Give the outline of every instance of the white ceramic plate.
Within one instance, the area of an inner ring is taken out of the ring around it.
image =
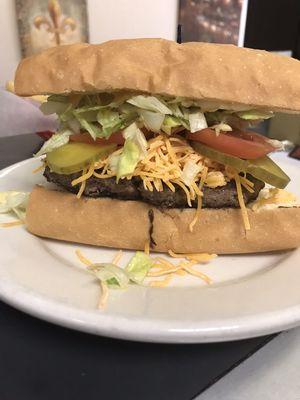
[[[220,256],[209,264],[196,267],[213,279],[213,284],[209,287],[196,277],[178,277],[168,288],[132,287],[127,290],[111,290],[107,307],[103,312],[97,309],[100,291],[98,283],[86,272],[75,255],[75,250],[79,248],[85,256],[96,262],[110,262],[116,250],[76,245],[37,238],[28,233],[23,226],[0,229],[0,296],[2,300],[30,314],[64,326],[96,334],[126,339],[155,342],[208,342],[234,340],[267,334],[300,325],[300,250],[269,254],[255,255]],[[32,170],[40,164],[38,160],[30,159],[14,165],[0,172],[0,190],[30,190],[35,183],[45,183],[41,174],[33,174]],[[299,195],[300,163],[279,153],[275,158],[292,178],[289,189]],[[125,264],[133,252],[125,251],[121,263]],[[0,215],[0,222],[9,221],[12,217]],[[271,232],[279,236],[281,232]]]

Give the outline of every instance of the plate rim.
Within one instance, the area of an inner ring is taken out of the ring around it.
[[[300,304],[291,306],[281,310],[270,311],[252,315],[238,317],[238,325],[236,318],[226,318],[221,321],[224,326],[220,326],[220,321],[212,321],[204,326],[200,321],[193,321],[193,327],[183,328],[177,325],[180,321],[172,320],[166,321],[159,319],[147,319],[139,317],[127,317],[111,314],[96,310],[81,309],[37,293],[32,289],[28,289],[12,281],[0,281],[0,299],[10,305],[30,315],[67,328],[71,328],[80,331],[120,339],[148,342],[167,343],[200,343],[219,342],[244,339],[273,333],[295,327],[300,324]],[[0,172],[0,179],[15,169],[33,161],[35,158],[29,158],[4,168]],[[300,248],[294,252],[300,255]],[[64,311],[58,313],[58,309]]]
[[[254,314],[249,316],[239,317],[239,325],[234,317],[222,321],[222,326],[226,320],[226,327],[220,326],[220,321],[211,321],[210,325],[203,326],[199,323],[190,328],[177,327],[178,321],[148,320],[140,317],[133,317],[129,318],[121,316],[109,315],[99,310],[89,310],[76,308],[57,300],[53,300],[39,294],[34,294],[32,290],[25,289],[15,283],[6,286],[0,281],[0,299],[11,306],[32,316],[60,326],[96,335],[120,339],[143,342],[164,343],[201,343],[222,342],[246,339],[274,333],[296,327],[300,321],[300,305],[290,307],[281,312],[275,311],[264,312],[260,315]],[[159,321],[159,328],[155,327]],[[57,313],[58,309],[63,312]],[[257,328],[259,324],[259,334]]]

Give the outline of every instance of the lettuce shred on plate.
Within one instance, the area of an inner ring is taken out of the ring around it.
[[[136,252],[127,264],[125,268],[121,268],[117,264],[122,256],[122,249],[118,252],[111,263],[93,263],[81,254],[80,250],[76,250],[76,254],[80,261],[87,266],[87,270],[99,280],[102,290],[99,303],[99,308],[104,308],[107,302],[109,289],[127,289],[130,284],[135,284],[145,286],[165,287],[176,273],[182,275],[187,273],[199,277],[207,283],[211,283],[211,279],[203,273],[192,268],[193,265],[208,262],[217,256],[216,255],[203,253],[199,254],[176,254],[170,251],[171,256],[177,258],[184,258],[188,261],[182,261],[175,265],[169,261],[161,257],[153,258],[148,254],[149,248],[146,243],[145,252],[139,251]],[[156,279],[149,282],[145,282],[146,277],[153,277]]]
[[[29,197],[29,193],[27,192],[11,191],[8,191],[4,192],[0,192],[0,213],[12,213],[16,215],[19,220],[23,221],[25,220],[26,210],[27,205]]]
[[[137,251],[131,259],[125,268],[121,268],[113,263],[94,263],[88,266],[88,270],[94,274],[100,281],[104,281],[108,287],[114,288],[127,289],[129,282],[140,284],[142,284],[145,278],[153,263],[150,257],[143,252]]]

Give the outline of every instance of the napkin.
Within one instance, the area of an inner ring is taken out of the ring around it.
[[[58,126],[57,120],[55,116],[45,116],[39,109],[40,103],[29,98],[22,98],[0,87],[0,137],[10,136],[47,131],[55,131]]]

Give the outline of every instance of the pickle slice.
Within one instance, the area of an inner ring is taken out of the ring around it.
[[[84,168],[88,166],[93,162],[95,162],[108,156],[112,152],[116,149],[117,145],[115,144],[111,144],[103,146],[96,145],[83,143],[68,143],[60,147],[47,154],[46,161],[47,164],[50,168],[53,171],[60,174],[69,174],[81,171]]]
[[[273,186],[282,189],[286,187],[290,180],[290,179],[278,165],[267,156],[252,160],[244,160],[237,157],[226,154],[211,148],[198,142],[191,142],[193,148],[200,154],[222,164],[231,166],[240,172],[245,172],[260,180]]]
[[[256,178],[273,186],[282,189],[284,189],[290,181],[290,179],[280,167],[271,159],[267,156],[252,160],[248,161],[247,172]]]

